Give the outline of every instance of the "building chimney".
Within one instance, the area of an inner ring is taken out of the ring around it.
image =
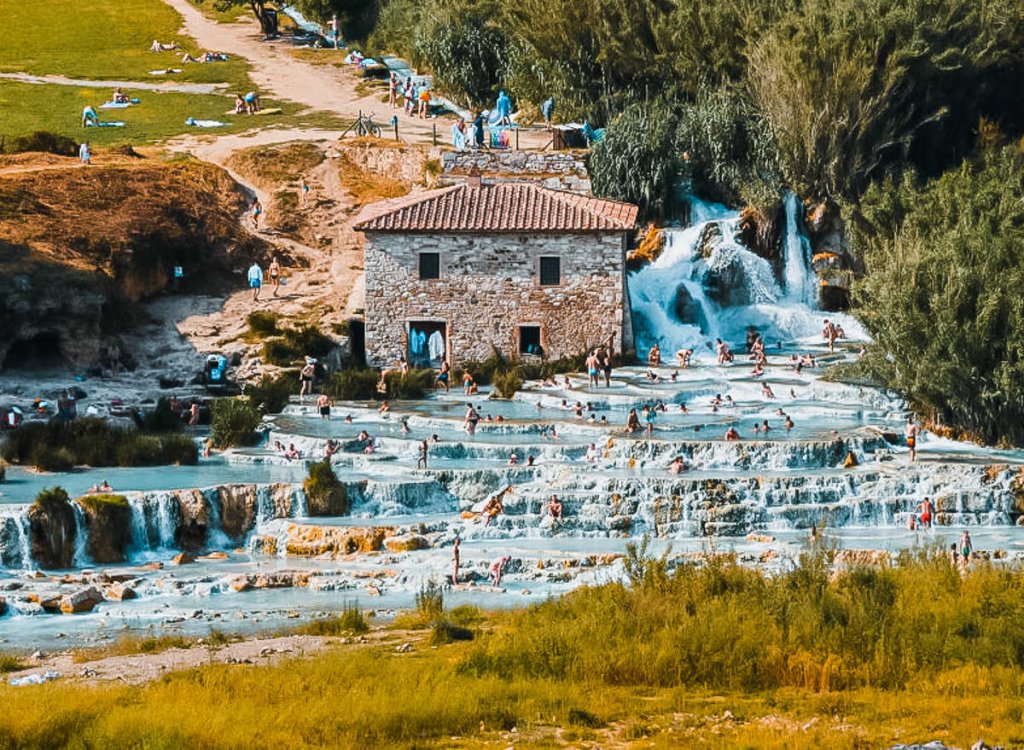
[[[481,174],[478,168],[474,167],[467,173],[466,180],[467,186],[471,188],[480,188],[482,183]]]

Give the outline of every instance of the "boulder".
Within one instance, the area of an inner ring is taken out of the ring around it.
[[[61,613],[68,614],[87,612],[91,611],[96,605],[105,600],[100,591],[94,586],[89,587],[61,597],[59,606]]]
[[[120,563],[126,561],[126,552],[131,543],[131,508],[126,498],[119,495],[99,494],[80,497],[77,501],[84,514],[87,533],[87,542],[86,549],[90,559],[98,563]]]
[[[674,309],[675,317],[682,323],[696,326],[703,331],[709,330],[708,320],[700,303],[694,299],[686,285],[681,283],[676,290],[674,301]],[[674,352],[669,352],[668,357],[674,357]]]
[[[263,555],[272,557],[276,557],[278,553],[278,541],[276,537],[272,535],[255,535],[250,538],[249,551],[255,555]]]
[[[430,543],[425,537],[415,534],[406,534],[387,538],[384,542],[386,549],[393,552],[403,552],[427,549],[431,547]]]
[[[107,588],[104,594],[105,599],[112,601],[124,601],[136,598],[137,594],[134,589],[122,583],[116,583]]]
[[[182,552],[177,555],[171,560],[171,564],[180,566],[181,565],[190,564],[195,562],[194,558],[186,552]]]
[[[174,496],[178,504],[180,515],[180,522],[175,531],[175,541],[180,548],[192,551],[202,549],[206,544],[209,526],[209,505],[202,491],[195,489],[175,491]]]
[[[859,463],[854,453],[851,451],[846,454],[843,464],[844,468],[852,468],[857,467]]]
[[[254,527],[257,514],[257,489],[255,485],[226,485],[218,488],[218,497],[220,508],[221,529],[228,537],[234,540],[240,540]]]
[[[58,487],[42,491],[30,507],[28,512],[32,557],[39,566],[45,568],[72,568],[76,542],[77,528],[74,509],[66,492]]]
[[[0,616],[6,614],[8,606],[5,598],[0,595]]]

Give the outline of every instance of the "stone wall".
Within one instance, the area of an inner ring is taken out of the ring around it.
[[[413,184],[433,184],[440,169],[441,148],[426,148],[418,146],[380,145],[376,142],[339,143],[335,146],[338,156],[361,168],[379,175]]]
[[[545,187],[587,194],[591,194],[591,183],[584,159],[586,152],[572,151],[493,151],[461,152],[447,151],[442,154],[442,183],[452,183],[460,180],[462,176],[474,172],[480,173],[490,183],[509,181],[524,181],[537,182]]]
[[[407,349],[409,321],[445,322],[448,332],[447,353],[450,363],[487,359],[493,346],[506,355],[519,354],[519,325],[541,326],[541,343],[548,359],[580,353],[613,335],[616,352],[633,342],[622,340],[629,316],[624,273],[625,235],[399,235],[368,232],[365,252],[367,361],[374,367],[392,363]],[[539,257],[558,256],[561,260],[562,283],[558,286],[539,286]],[[418,253],[437,252],[440,256],[440,279],[431,280],[418,279]]]

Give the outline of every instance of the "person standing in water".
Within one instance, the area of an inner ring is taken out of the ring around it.
[[[453,542],[453,550],[452,552],[453,562],[452,586],[458,585],[459,579],[460,555],[460,538],[456,537]]]
[[[428,459],[429,441],[425,439],[420,443],[420,454],[417,463],[417,469],[428,469]]]
[[[588,387],[599,387],[599,359],[597,351],[589,353],[585,364],[588,375]]]
[[[910,462],[914,462],[916,458],[916,450],[917,440],[919,433],[919,428],[914,422],[912,416],[908,416],[907,422],[905,428],[905,435],[906,443],[909,449],[909,458]]]
[[[968,530],[965,529],[961,536],[959,553],[960,551],[962,569],[966,572],[969,566],[970,560],[973,550],[973,545]]]
[[[920,517],[921,525],[930,529],[933,525],[934,513],[934,506],[928,497],[925,497],[920,506]]]

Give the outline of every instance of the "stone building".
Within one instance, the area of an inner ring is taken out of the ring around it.
[[[481,184],[479,177],[457,185],[367,206],[354,227],[365,233],[366,351],[369,365],[391,364],[404,355],[413,364],[437,366],[442,356],[453,362],[487,359],[495,348],[507,357],[530,356],[557,358],[582,352],[610,339],[617,353],[633,344],[625,274],[626,241],[636,222],[636,206],[543,187],[535,183]]]

